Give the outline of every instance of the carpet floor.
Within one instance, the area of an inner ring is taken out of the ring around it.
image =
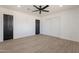
[[[35,36],[31,36],[17,39],[12,40],[8,40],[0,43],[0,53],[78,53],[79,51],[79,42],[76,42],[68,40],[62,39],[55,37],[44,35],[33,35]]]

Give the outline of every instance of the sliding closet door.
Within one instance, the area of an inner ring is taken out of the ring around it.
[[[36,27],[36,32],[35,30],[36,34],[40,34],[40,20],[37,20],[35,21],[36,25],[35,23]]]
[[[3,20],[4,26],[4,40],[14,39],[13,38],[13,16],[11,15],[7,15],[5,14],[4,13],[3,18],[4,22]]]

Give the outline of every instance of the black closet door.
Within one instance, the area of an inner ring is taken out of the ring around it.
[[[14,39],[13,38],[13,16],[12,15],[8,15],[4,14],[3,16],[4,22],[3,20],[4,26],[4,40]]]
[[[40,34],[40,20],[36,20],[35,23],[36,23],[35,26],[36,24],[36,29],[35,34]]]

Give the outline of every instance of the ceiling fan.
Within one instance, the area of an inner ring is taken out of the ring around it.
[[[41,12],[49,12],[49,10],[44,10],[48,7],[50,6],[48,5],[44,6],[44,7],[40,5],[40,6],[33,5],[33,7],[34,7],[38,10],[32,11],[35,12],[39,11],[39,14],[41,14]]]

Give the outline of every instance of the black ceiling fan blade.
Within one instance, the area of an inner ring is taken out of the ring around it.
[[[41,9],[44,9],[48,7],[50,6],[48,5],[46,5],[46,6]]]
[[[49,12],[49,10],[41,10],[45,12]]]
[[[35,12],[40,11],[38,10],[34,10],[36,11],[32,11]]]
[[[36,5],[32,5],[36,8],[39,9]]]

